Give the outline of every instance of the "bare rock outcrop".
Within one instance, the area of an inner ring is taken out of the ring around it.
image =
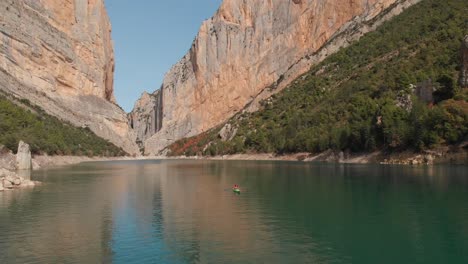
[[[9,150],[1,145],[0,146],[0,170],[1,168],[9,170],[15,170],[16,168],[16,158],[14,154]]]
[[[33,169],[32,162],[32,157],[29,145],[22,141],[19,142],[18,150],[16,156],[15,156],[9,151],[4,153],[0,151],[0,191],[9,190],[17,188],[28,187],[35,186],[38,182],[31,181],[31,170]],[[11,166],[4,166],[9,164],[12,157],[16,158],[16,166],[17,174],[11,170]],[[10,169],[6,168],[10,167]]]
[[[144,92],[140,98],[135,104],[134,108],[132,112],[128,114],[128,118],[130,127],[135,130],[137,138],[137,142],[142,148],[144,142],[149,138],[160,130],[162,125],[162,99],[160,90],[158,90],[152,94]]]
[[[1,0],[0,5],[0,91],[21,99],[26,99],[42,108],[48,113],[80,127],[88,127],[99,136],[107,139],[131,154],[138,152],[134,134],[129,127],[125,112],[115,104],[113,88],[114,58],[111,36],[111,26],[104,5],[104,0],[76,0],[70,1],[48,0],[35,1],[29,0]]]
[[[384,22],[420,0],[276,0],[269,1],[257,0],[224,0],[216,14],[210,19],[204,22],[188,53],[166,74],[161,90],[162,125],[160,130],[145,142],[145,150],[147,154],[156,154],[175,140],[196,135],[222,123],[243,109],[255,111],[260,101],[283,89],[286,85],[331,54],[348,45]]]
[[[468,88],[468,34],[467,37],[466,35],[462,44],[461,50],[462,62],[462,67],[460,75],[460,86],[463,88]]]
[[[19,142],[18,150],[16,156],[16,164],[17,170],[31,170],[32,168],[32,158],[30,148],[30,146],[22,141]]]
[[[4,169],[0,169],[0,191],[2,191],[21,188],[27,187],[31,187],[41,184],[38,182],[32,181],[29,179],[24,178],[11,171]]]
[[[220,130],[219,135],[219,137],[224,141],[229,141],[233,139],[236,136],[238,129],[239,128],[235,127],[229,123],[228,123]]]

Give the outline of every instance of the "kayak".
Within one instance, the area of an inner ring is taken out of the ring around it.
[[[241,192],[242,191],[238,188],[234,188],[232,189],[234,193],[240,194]]]

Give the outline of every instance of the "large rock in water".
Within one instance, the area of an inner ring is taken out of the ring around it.
[[[131,154],[138,152],[134,135],[129,128],[126,115],[122,109],[115,104],[113,87],[114,57],[111,36],[111,26],[104,5],[104,0],[75,0],[71,1],[53,0],[0,0],[0,89],[18,98],[26,99],[42,108],[47,112],[80,127],[88,127],[99,136],[107,139]]]
[[[466,35],[462,44],[461,50],[462,62],[462,67],[460,77],[460,86],[463,88],[468,88],[468,34],[467,37]]]
[[[210,19],[204,22],[189,52],[166,74],[161,90],[161,99],[156,107],[163,117],[161,126],[152,137],[145,141],[145,150],[147,154],[156,154],[175,140],[196,135],[222,123],[247,106],[250,111],[256,110],[259,101],[266,98],[279,91],[296,78],[307,71],[313,65],[372,30],[384,22],[420,0],[246,0],[224,0],[216,14]],[[147,109],[155,108],[152,101]]]
[[[31,170],[32,168],[32,158],[30,148],[30,146],[22,141],[19,142],[18,150],[16,155],[16,159],[17,169],[20,170]]]

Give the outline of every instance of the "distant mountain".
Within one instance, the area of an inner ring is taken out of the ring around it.
[[[193,155],[197,154],[212,155],[243,153],[298,153],[302,152],[317,153],[329,150],[353,152],[367,152],[377,150],[396,152],[404,150],[418,151],[447,146],[465,146],[468,139],[468,86],[467,82],[468,56],[468,31],[467,22],[468,2],[464,0],[423,0],[390,21],[385,23],[375,31],[367,34],[358,41],[330,56],[291,83],[286,89],[270,98],[261,101],[261,109],[251,114],[247,108],[223,125],[196,137],[181,140],[170,147],[173,155]]]

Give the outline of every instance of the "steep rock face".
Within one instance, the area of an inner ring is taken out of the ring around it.
[[[115,104],[113,89],[114,58],[111,37],[111,26],[104,5],[104,0],[1,0],[0,5],[0,90],[15,97],[27,99],[49,113],[78,126],[87,126],[98,135],[121,147],[129,153],[137,153],[138,149],[135,142],[133,133],[129,129],[124,111]]]
[[[160,90],[157,90],[155,93],[151,94],[144,92],[140,98],[135,104],[134,108],[132,112],[128,114],[128,118],[130,127],[135,130],[137,137],[137,142],[142,148],[144,142],[149,138],[160,130],[162,125],[162,94]]]
[[[17,166],[16,166],[18,170],[31,170],[32,168],[32,159],[31,155],[30,146],[22,141],[19,142],[18,150],[16,156],[16,162]]]
[[[467,37],[466,35],[462,44],[461,50],[462,62],[462,67],[460,77],[460,86],[464,88],[468,88],[468,34]]]
[[[254,111],[259,101],[270,96],[283,88],[291,81],[307,71],[310,67],[371,30],[419,0],[275,0],[268,1],[255,0],[225,0],[214,17],[204,22],[189,52],[166,74],[162,88],[163,117],[161,130],[145,142],[146,154],[156,154],[169,144],[180,138],[196,135],[221,123],[249,105],[247,110]]]

